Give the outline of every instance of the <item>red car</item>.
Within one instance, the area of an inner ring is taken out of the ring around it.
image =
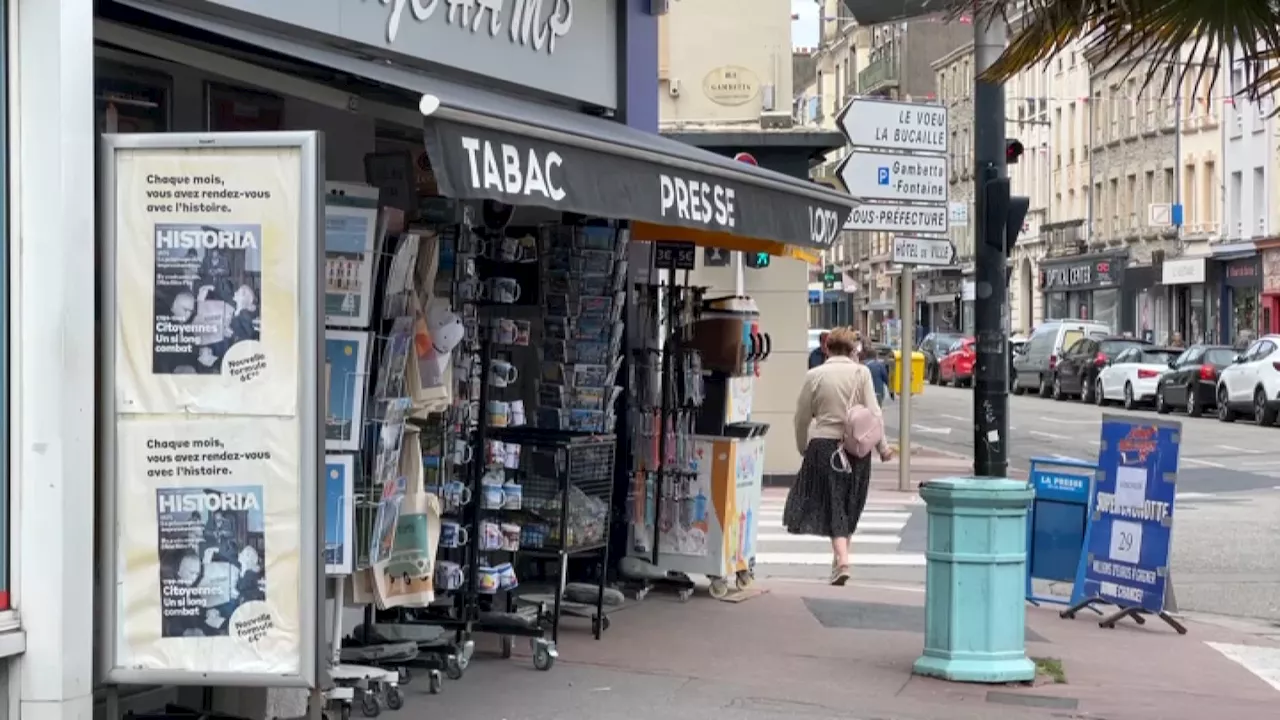
[[[968,386],[972,384],[974,368],[976,360],[975,341],[974,337],[966,337],[953,344],[947,353],[939,362],[939,384],[953,384],[957,386]]]

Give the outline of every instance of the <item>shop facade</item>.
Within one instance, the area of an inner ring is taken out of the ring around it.
[[[1218,315],[1217,320],[1218,342],[1236,347],[1243,347],[1256,338],[1263,326],[1263,266],[1260,254],[1251,252],[1234,254],[1218,261]]]
[[[12,237],[37,239],[11,247],[14,273],[22,275],[8,316],[16,354],[8,376],[16,422],[9,427],[16,495],[23,511],[11,534],[13,605],[23,612],[21,630],[5,633],[11,613],[0,613],[0,656],[22,653],[7,670],[5,717],[91,717],[95,700],[95,606],[88,600],[95,551],[96,426],[97,344],[91,319],[98,264],[86,240],[96,223],[94,174],[98,133],[320,130],[329,138],[323,153],[324,181],[370,183],[369,157],[413,148],[416,160],[399,199],[424,183],[457,200],[501,202],[562,213],[632,219],[637,233],[649,222],[651,238],[665,227],[819,247],[830,245],[847,199],[654,136],[656,88],[646,79],[633,97],[630,78],[652,79],[656,57],[628,46],[628,28],[645,21],[649,4],[622,0],[593,3],[542,2],[540,15],[516,19],[483,7],[465,28],[445,6],[368,3],[286,3],[225,1],[172,3],[19,0],[8,14],[23,40],[14,55],[12,127],[20,128],[8,174],[23,191],[11,210]],[[636,119],[641,132],[600,116]]]
[[[1280,335],[1280,240],[1270,239],[1257,241],[1262,267],[1262,303],[1260,332]]]
[[[1170,335],[1178,332],[1187,344],[1206,342],[1209,334],[1207,319],[1211,316],[1209,311],[1210,299],[1208,289],[1208,259],[1203,257],[1190,257],[1163,261],[1160,283],[1167,290],[1162,296],[1153,294],[1155,300],[1151,304],[1149,316],[1157,323],[1167,316],[1167,327],[1155,326],[1154,337],[1162,341],[1166,332]],[[1167,305],[1167,312],[1163,312],[1157,301],[1162,299]]]
[[[1090,320],[1106,324],[1116,333],[1124,330],[1124,290],[1126,255],[1111,254],[1047,259],[1040,260],[1038,287],[1043,296],[1044,320],[1075,319]]]
[[[925,334],[932,332],[947,333],[964,333],[964,321],[961,301],[964,279],[957,269],[953,271],[935,271],[925,277],[917,278],[916,296],[917,300],[917,323]]]

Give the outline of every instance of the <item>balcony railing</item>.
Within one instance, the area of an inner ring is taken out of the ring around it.
[[[884,89],[897,87],[899,72],[898,74],[899,55],[896,51],[880,53],[870,61],[866,68],[859,72],[857,84],[859,93],[871,93]]]

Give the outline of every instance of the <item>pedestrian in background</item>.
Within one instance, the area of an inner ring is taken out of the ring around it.
[[[853,405],[860,405],[871,411],[879,422],[881,412],[871,371],[851,357],[855,342],[853,330],[846,328],[832,330],[826,341],[827,361],[808,371],[797,401],[794,428],[797,448],[803,457],[802,465],[784,506],[783,523],[790,534],[823,536],[830,539],[834,552],[831,585],[844,585],[849,579],[849,543],[866,504],[871,472],[871,455],[847,458],[847,463],[836,462],[846,430],[846,420]],[[881,436],[876,448],[882,461],[889,461],[894,453]]]
[[[830,333],[826,332],[822,332],[819,336],[819,345],[814,350],[810,351],[808,364],[809,370],[821,365],[827,360],[827,352],[826,347]]]
[[[887,366],[880,357],[864,349],[860,354],[860,360],[867,368],[871,374],[878,402],[883,406],[890,394],[890,379]]]

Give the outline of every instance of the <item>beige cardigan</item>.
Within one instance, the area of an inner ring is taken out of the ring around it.
[[[803,455],[809,441],[816,438],[843,439],[846,414],[851,399],[866,407],[880,418],[881,412],[870,371],[863,365],[846,356],[831,356],[823,364],[808,371],[797,401],[794,419],[797,449]],[[887,445],[883,438],[876,448],[881,454],[887,450]]]

